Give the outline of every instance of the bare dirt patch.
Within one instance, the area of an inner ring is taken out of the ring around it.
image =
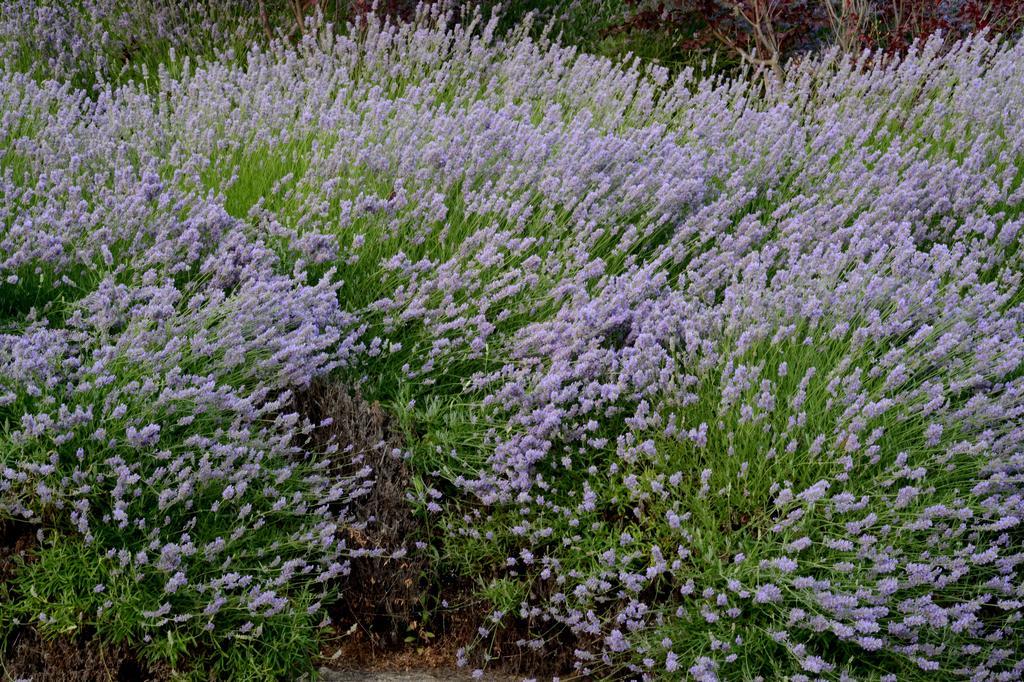
[[[373,469],[373,488],[369,494],[357,499],[353,505],[356,518],[369,520],[365,528],[345,530],[349,546],[360,548],[382,548],[389,556],[354,558],[348,582],[351,587],[345,590],[340,601],[331,610],[332,619],[366,633],[373,647],[392,648],[403,644],[411,623],[415,623],[425,565],[408,544],[422,535],[422,524],[414,515],[406,495],[411,486],[411,474],[402,456],[402,440],[390,417],[378,403],[365,401],[357,392],[351,393],[341,386],[321,382],[297,398],[297,409],[316,425],[331,419],[329,425],[317,429],[313,435],[313,445],[322,449],[332,443],[338,443],[337,473],[342,473],[357,456]],[[410,550],[404,558],[392,558],[401,549]]]
[[[167,675],[150,669],[136,658],[126,646],[110,646],[93,636],[65,637],[45,640],[34,628],[26,627],[21,629],[13,636],[3,660],[3,666],[0,671],[11,679],[30,679],[34,682],[113,682],[160,681],[169,679]]]
[[[418,540],[430,543],[430,531],[423,520],[417,517],[407,496],[412,487],[412,471],[399,454],[407,446],[397,424],[384,408],[339,385],[320,383],[297,397],[296,408],[316,425],[329,418],[332,423],[315,431],[312,445],[321,449],[333,442],[338,443],[337,474],[351,467],[352,458],[361,454],[373,469],[374,490],[353,504],[356,518],[373,519],[363,529],[347,531],[346,541],[357,547],[382,548],[389,553],[404,547],[409,553],[403,558],[357,558],[352,561],[352,570],[339,602],[329,610],[335,628],[322,651],[321,665],[341,671],[408,673],[440,670],[442,679],[453,679],[457,650],[471,643],[489,615],[489,608],[476,597],[474,581],[431,564],[413,545]],[[486,679],[520,679],[523,674],[532,677],[571,674],[575,639],[565,635],[552,635],[560,641],[553,656],[550,646],[538,651],[525,645],[531,623],[517,620],[499,631],[489,647],[493,659],[488,663]]]

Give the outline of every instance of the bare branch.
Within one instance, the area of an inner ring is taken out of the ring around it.
[[[265,36],[269,42],[273,40],[273,36],[267,11],[265,4],[265,0],[258,0],[258,5],[262,26]]]

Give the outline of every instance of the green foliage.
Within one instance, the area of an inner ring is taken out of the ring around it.
[[[500,3],[484,0],[481,4],[485,11],[500,5],[502,16],[502,30],[510,30],[517,26],[529,15],[533,15],[533,30],[538,35],[545,32],[560,43],[578,47],[580,51],[609,58],[618,61],[638,58],[645,63],[662,65],[675,74],[688,67],[703,75],[734,71],[739,62],[726,51],[713,48],[696,48],[692,44],[698,24],[683,22],[636,22],[634,8],[621,0],[512,0]]]

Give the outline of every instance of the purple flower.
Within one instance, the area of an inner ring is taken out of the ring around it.
[[[755,590],[753,599],[755,603],[763,604],[780,602],[782,598],[782,593],[779,587],[773,584],[769,583],[760,586]]]

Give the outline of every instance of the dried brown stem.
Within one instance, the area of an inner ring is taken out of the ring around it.
[[[262,25],[265,36],[269,42],[272,41],[273,37],[269,19],[265,4],[265,0],[258,0],[258,6]]]
[[[296,24],[295,25],[295,29],[288,35],[293,35],[296,29],[300,35],[304,35],[304,14],[301,3],[301,0],[291,0],[290,4]]]

